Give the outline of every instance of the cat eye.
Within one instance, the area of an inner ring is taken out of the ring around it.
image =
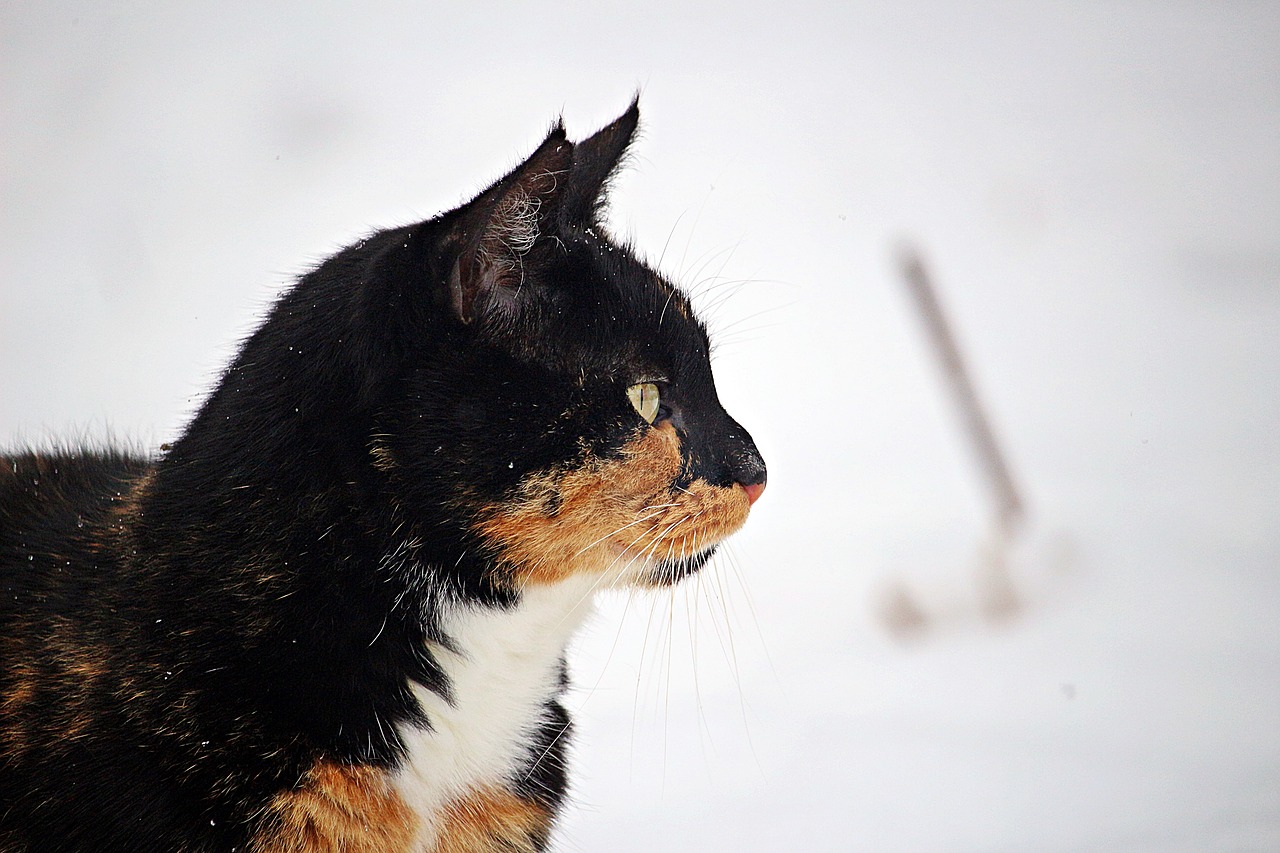
[[[627,390],[627,397],[635,409],[646,422],[652,424],[658,415],[660,404],[660,396],[658,386],[651,382],[632,384]]]

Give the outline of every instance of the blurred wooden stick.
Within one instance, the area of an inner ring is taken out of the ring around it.
[[[997,515],[998,533],[1006,541],[1012,538],[1020,526],[1024,516],[1025,506],[990,422],[981,403],[927,270],[918,252],[912,246],[905,246],[898,252],[902,274],[926,327],[927,336],[943,369],[945,380],[960,413],[967,436],[976,453],[978,463],[994,497]]]

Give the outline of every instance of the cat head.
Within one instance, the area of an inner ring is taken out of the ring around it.
[[[741,527],[766,481],[765,465],[749,434],[721,406],[713,380],[707,331],[678,287],[640,261],[631,249],[610,237],[602,221],[607,187],[636,131],[639,116],[637,104],[598,133],[574,145],[557,125],[528,159],[469,202],[428,222],[395,232],[369,274],[377,283],[366,312],[398,339],[400,370],[393,394],[381,402],[370,450],[371,463],[387,478],[405,517],[434,527],[432,538],[454,531],[460,548],[481,551],[497,581],[519,585],[553,582],[575,573],[598,573],[608,582],[654,585],[672,582],[702,566],[720,541]]]

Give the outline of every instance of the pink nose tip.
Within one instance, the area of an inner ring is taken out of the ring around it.
[[[743,486],[749,502],[749,506],[754,504],[758,500],[765,488],[765,483],[761,482],[756,484],[748,485]]]

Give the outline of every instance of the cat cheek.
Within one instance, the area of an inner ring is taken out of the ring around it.
[[[650,563],[698,555],[736,531],[746,522],[751,496],[741,487],[716,487],[700,479],[680,488],[674,487],[682,469],[681,442],[674,428],[669,424],[646,430],[624,447],[616,459],[590,461],[577,470],[528,478],[515,502],[483,508],[477,531],[494,548],[507,580],[519,586],[529,583],[553,583],[576,573],[604,573],[617,583],[642,581]]]
[[[480,507],[475,531],[490,544],[500,560],[502,574],[515,584],[556,582],[576,573],[624,572],[628,562],[644,562],[628,552],[631,547],[649,548],[662,528],[658,523],[675,504],[670,488],[681,467],[680,441],[671,426],[646,430],[622,448],[618,458],[589,460],[573,471],[536,475],[526,478],[515,501]]]

